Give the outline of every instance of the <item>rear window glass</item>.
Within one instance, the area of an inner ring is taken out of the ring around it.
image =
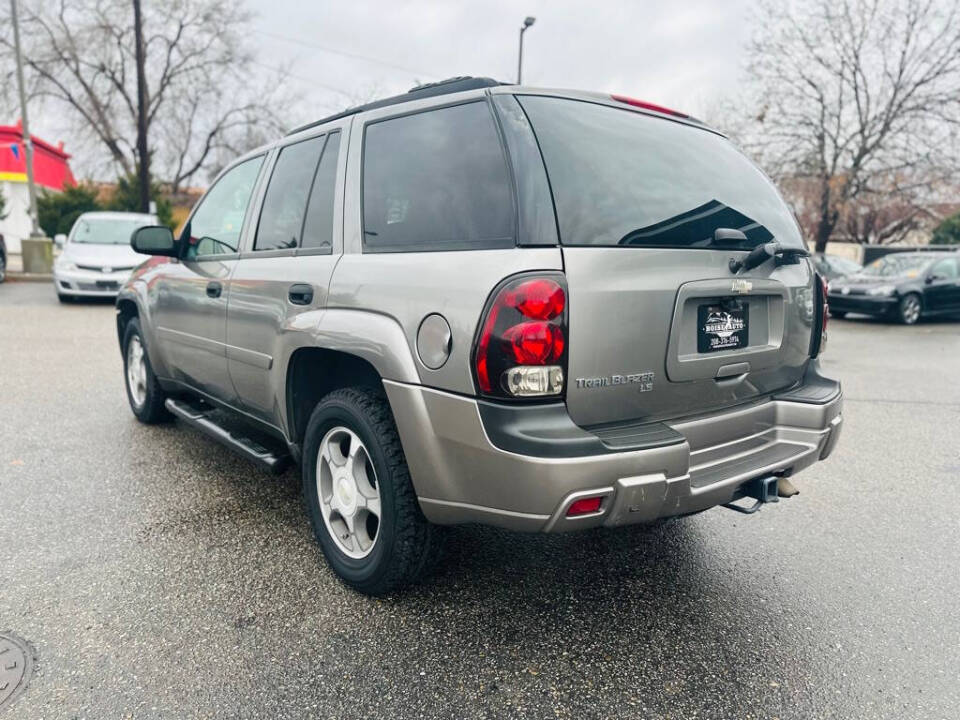
[[[335,191],[336,187],[336,174],[340,140],[339,131],[329,135],[314,179],[304,224],[302,247],[309,249],[313,248],[328,249],[332,248]]]
[[[281,148],[264,200],[253,250],[274,250],[295,248],[299,246],[305,209],[313,178],[324,146],[325,138],[320,136]]]
[[[491,112],[485,102],[475,102],[372,123],[367,127],[364,142],[363,189],[364,249],[369,252],[430,251],[506,247],[514,245],[515,225],[512,185]]]
[[[632,246],[725,249],[749,249],[774,238],[787,247],[805,248],[796,222],[778,192],[762,172],[725,139],[714,133],[631,111],[588,102],[525,95],[519,98],[538,138],[554,194],[562,244],[573,245]],[[714,233],[718,228],[740,229],[748,240],[715,242]]]

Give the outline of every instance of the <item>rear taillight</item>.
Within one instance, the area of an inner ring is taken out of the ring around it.
[[[815,273],[815,296],[816,300],[814,308],[814,332],[811,341],[811,357],[816,358],[824,351],[827,343],[827,328],[829,316],[828,297],[828,282],[820,275]]]
[[[563,274],[520,276],[507,280],[494,291],[484,313],[474,351],[474,368],[478,389],[485,395],[504,398],[528,398],[561,395],[563,391],[567,343],[567,295]]]

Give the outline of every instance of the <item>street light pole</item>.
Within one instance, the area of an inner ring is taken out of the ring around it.
[[[21,106],[22,134],[25,151],[25,161],[28,187],[29,207],[29,213],[31,221],[31,237],[41,237],[37,212],[36,191],[34,179],[33,148],[29,126],[28,113],[22,63],[20,38],[17,8],[17,0],[11,0],[11,20],[13,28],[19,96]]]
[[[533,25],[535,21],[535,17],[530,16],[526,17],[522,26],[520,29],[519,44],[518,69],[517,78],[517,83],[518,85],[522,83],[522,72],[523,50],[523,37],[526,30]]]

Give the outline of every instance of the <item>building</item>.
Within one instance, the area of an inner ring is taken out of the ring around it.
[[[30,236],[31,228],[26,170],[25,149],[23,143],[22,123],[18,121],[15,126],[0,126],[0,190],[6,202],[5,211],[7,218],[0,220],[0,234],[4,235],[8,252],[15,254],[20,253],[20,240]],[[34,154],[34,177],[38,192],[43,189],[61,192],[65,185],[76,184],[69,164],[70,155],[64,152],[62,142],[54,146],[32,135]]]

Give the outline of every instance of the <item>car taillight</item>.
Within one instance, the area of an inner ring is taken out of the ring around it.
[[[563,274],[514,277],[501,284],[492,294],[482,319],[474,353],[474,368],[478,387],[483,394],[496,397],[523,398],[561,395],[563,391],[567,341],[567,296]]]

